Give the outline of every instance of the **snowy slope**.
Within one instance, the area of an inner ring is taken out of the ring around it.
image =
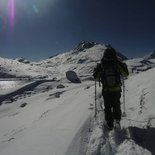
[[[65,88],[61,89],[55,87],[59,84],[48,82],[41,85],[34,89],[36,94],[32,93],[26,96],[22,95],[17,101],[12,104],[4,105],[0,106],[0,122],[1,126],[0,131],[0,154],[3,155],[40,155],[44,154],[46,155],[53,154],[64,155],[71,143],[74,137],[83,125],[88,119],[90,115],[89,105],[93,100],[93,91],[92,82],[87,82],[84,84],[75,85],[71,84],[65,84]],[[23,108],[19,107],[23,102],[28,104]],[[51,86],[54,88],[47,91],[46,88],[47,86]],[[72,150],[68,150],[69,152]],[[90,88],[87,87],[90,86]]]
[[[155,85],[155,68],[146,71],[132,76],[125,82],[126,88],[126,94],[125,111],[127,116],[122,118],[121,124],[123,129],[119,132],[115,132],[113,131],[109,132],[104,126],[104,112],[99,112],[97,116],[97,121],[94,122],[94,127],[89,144],[88,148],[87,155],[99,155],[97,154],[109,155],[113,154],[120,155],[154,155],[155,153],[154,145],[155,133],[155,106],[154,102],[155,90],[154,91]],[[98,105],[102,104],[104,102],[99,97],[100,95],[98,95]],[[98,93],[100,94],[100,90],[98,87]],[[122,112],[123,110],[123,104],[122,106]]]
[[[4,58],[0,58],[0,78],[10,78],[15,77],[13,78],[17,77],[28,78],[34,77],[36,78],[47,76],[48,74],[46,73],[51,72],[48,69],[40,67],[41,66],[33,66],[33,64],[29,63],[31,64],[27,64],[17,61],[19,60],[15,60]]]
[[[145,60],[154,59],[155,57],[155,51],[152,52],[144,56],[144,58]]]
[[[147,123],[153,126],[155,126],[155,119],[154,121],[155,115],[155,110],[154,112],[155,106],[154,101],[155,89],[154,91],[155,85],[155,81],[154,83],[155,75],[155,68],[154,68],[145,72],[138,74],[135,76],[130,77],[126,83],[128,92],[127,90],[126,101],[126,105],[128,109],[128,111],[127,112],[129,117],[132,116],[132,119],[136,119],[138,121],[146,121],[143,126],[147,125]],[[135,103],[137,103],[136,107],[135,104]],[[132,97],[132,101],[131,99]]]
[[[121,124],[123,129],[119,132],[109,131],[105,128],[103,105],[103,100],[101,97],[101,89],[97,84],[97,100],[99,112],[95,121],[94,116],[94,104],[95,90],[94,81],[89,77],[92,77],[92,72],[97,63],[100,61],[107,46],[98,44],[94,44],[93,46],[87,46],[84,44],[80,44],[80,49],[79,47],[69,52],[61,54],[39,62],[29,62],[24,59],[19,59],[13,60],[4,58],[0,58],[1,77],[23,77],[18,81],[4,81],[0,81],[1,90],[1,94],[4,98],[9,93],[11,94],[12,102],[4,100],[0,108],[0,155],[85,155],[154,155],[155,153],[154,145],[155,133],[155,103],[154,105],[155,87],[155,59],[147,60],[143,58],[133,59],[125,61],[127,64],[130,71],[130,75],[129,79],[125,81],[126,89],[126,98],[125,111],[127,116],[122,118]],[[80,77],[82,83],[74,84],[65,79],[65,72],[69,70],[75,70]],[[47,81],[37,80],[41,78],[47,79]],[[25,81],[25,77],[31,78],[27,81]],[[57,80],[48,81],[50,79],[56,78]],[[39,84],[34,85],[35,81]],[[22,90],[20,93],[17,89]],[[33,81],[29,80],[33,77]],[[29,85],[29,87],[25,87],[25,85]]]
[[[0,108],[0,122],[1,126],[0,131],[0,155],[24,155],[28,154],[33,155],[40,155],[44,154],[47,155],[51,154],[62,155],[85,155],[83,154],[92,155],[109,155],[113,154],[120,155],[148,155],[155,154],[154,144],[155,132],[154,128],[155,126],[155,115],[154,108],[155,110],[154,98],[155,92],[154,90],[155,84],[154,80],[155,76],[155,69],[152,69],[136,75],[132,75],[126,82],[126,109],[127,117],[123,118],[121,123],[123,128],[120,133],[116,134],[114,131],[109,132],[106,128],[101,126],[104,124],[104,115],[103,111],[100,111],[97,116],[97,120],[93,119],[94,111],[89,110],[90,105],[94,103],[94,81],[86,81],[79,84],[75,84],[63,82],[64,88],[56,88],[61,83],[56,81],[43,83],[30,92],[22,94],[16,98],[18,100],[10,104],[3,104]],[[100,100],[100,88],[97,86],[98,98],[98,104],[102,103],[102,97]],[[24,103],[28,103],[24,108],[20,107]]]
[[[126,62],[128,66],[128,68],[131,74],[135,74],[146,71],[150,69],[155,67],[155,60],[154,62],[155,59],[148,60],[144,58],[138,58],[134,59],[130,59],[124,62]]]
[[[48,67],[52,72],[56,72],[54,73],[56,77],[63,77],[65,76],[65,72],[69,70],[73,70],[77,72],[79,75],[88,74],[92,73],[93,69],[97,62],[99,62],[103,55],[105,49],[106,49],[105,45],[96,45],[91,48],[87,49],[86,49],[82,51],[78,52],[74,52],[74,50],[71,51],[63,54],[61,54],[47,60],[44,60],[40,62],[34,64],[43,67]]]

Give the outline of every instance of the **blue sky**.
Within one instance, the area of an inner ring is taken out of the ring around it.
[[[100,43],[111,44],[114,48],[128,57],[137,57],[142,56],[149,52],[155,50],[155,0],[75,0],[77,1],[69,0],[5,0],[0,0],[0,57],[7,57],[12,58],[21,57],[25,57],[32,60],[38,60],[50,57],[49,56],[68,51],[74,48],[80,41],[92,41]],[[15,13],[14,24],[13,28],[10,28],[8,18],[9,20],[9,15],[10,9],[8,5],[9,1],[14,1]]]

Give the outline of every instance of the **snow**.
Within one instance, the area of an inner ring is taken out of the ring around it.
[[[125,82],[125,112],[127,116],[122,118],[121,124],[122,128],[120,131],[109,131],[106,127],[104,119],[104,112],[103,99],[101,95],[101,87],[97,86],[97,108],[98,112],[95,120],[94,116],[95,88],[92,78],[92,72],[94,67],[100,60],[106,47],[105,45],[96,44],[92,47],[76,53],[73,50],[69,52],[61,54],[39,62],[35,62],[23,63],[13,59],[0,58],[0,63],[1,77],[3,77],[0,82],[1,91],[0,96],[1,101],[0,112],[0,155],[86,155],[154,155],[155,153],[154,145],[155,133],[155,103],[154,105],[155,87],[155,59],[144,60],[144,58],[138,58],[124,61],[127,63],[130,72],[130,76]],[[75,71],[81,80],[81,83],[72,83],[65,78],[65,73],[70,70]],[[8,102],[11,97],[12,101]],[[120,101],[124,101],[122,97]],[[122,111],[124,110],[122,103]]]
[[[82,85],[77,86],[68,84],[62,93],[60,98],[51,98],[50,94],[59,91],[55,88],[52,90],[45,93],[40,93],[25,99],[24,98],[11,105],[1,105],[0,122],[1,126],[0,131],[1,142],[0,143],[0,154],[8,155],[14,154],[18,155],[23,154],[37,154],[35,155],[44,154],[49,154],[53,153],[61,155],[66,151],[70,143],[74,136],[89,117],[90,113],[90,110],[88,110],[89,102],[92,102],[92,87],[89,89],[85,89],[86,86],[91,84],[87,83]],[[29,104],[23,109],[19,108],[19,105],[25,102]],[[3,113],[5,110],[5,115]]]
[[[0,86],[1,90],[0,95],[6,94],[16,90],[20,88],[21,88],[29,83],[31,82],[29,81],[23,81],[25,80],[19,81],[11,81],[13,80],[9,81],[11,80],[7,81],[5,80],[3,81],[4,80],[0,81]]]

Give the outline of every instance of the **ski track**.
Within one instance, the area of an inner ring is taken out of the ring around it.
[[[145,138],[146,132],[143,133],[142,131],[140,132],[141,129],[137,128],[123,128],[119,131],[113,131],[115,130],[110,131],[104,126],[104,122],[101,123],[101,119],[98,123],[98,125],[95,125],[95,130],[94,128],[93,133],[90,139],[90,141],[88,149],[86,155],[153,155],[155,150],[153,149],[152,148],[154,144],[153,142],[154,134],[153,136],[150,140],[150,142],[148,138],[146,140]],[[151,135],[155,132],[153,131],[149,132],[148,131],[149,135]],[[141,133],[139,137],[137,133]],[[101,125],[102,123],[103,125],[103,126]],[[139,131],[139,132],[137,131],[138,129]],[[132,137],[131,135],[132,133]]]

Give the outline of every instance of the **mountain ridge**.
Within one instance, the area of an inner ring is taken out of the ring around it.
[[[111,45],[100,44],[93,42],[80,42],[74,49],[67,52],[56,55],[40,61],[34,62],[32,62],[24,58],[11,59],[5,58],[0,58],[0,72],[1,70],[0,78],[20,77],[40,79],[44,79],[46,78],[51,79],[55,78],[60,79],[65,77],[65,73],[69,70],[72,70],[76,72],[80,76],[87,75],[91,76],[93,72],[94,68],[100,61],[103,56],[105,49],[109,47]],[[138,73],[139,71],[143,71],[151,68],[155,66],[153,61],[151,65],[151,61],[147,60],[147,63],[145,58],[138,59],[134,59],[128,60],[126,56],[119,52],[116,53],[121,60],[126,61],[131,72]],[[129,62],[134,62],[134,66]],[[145,59],[145,63],[143,60]]]

